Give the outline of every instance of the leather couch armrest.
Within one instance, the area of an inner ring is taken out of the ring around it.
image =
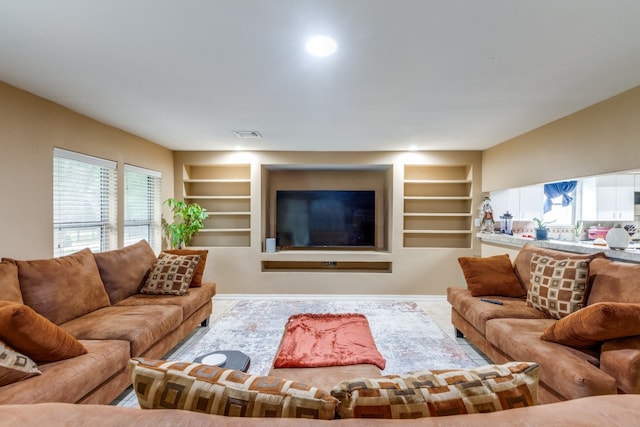
[[[630,393],[636,394],[640,393],[640,336],[621,338],[604,342],[601,348],[600,367],[603,371],[616,379],[618,389],[626,393]]]

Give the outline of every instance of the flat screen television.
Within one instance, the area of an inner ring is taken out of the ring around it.
[[[282,190],[276,192],[276,236],[279,246],[284,249],[309,248],[375,248],[375,191],[327,190]]]

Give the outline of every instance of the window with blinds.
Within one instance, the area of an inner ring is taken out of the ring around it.
[[[64,256],[88,247],[95,253],[117,248],[117,194],[116,190],[117,180],[116,162],[61,149],[54,147],[53,191],[54,256]]]
[[[127,245],[135,243],[142,239],[147,240],[153,249],[157,252],[161,252],[161,173],[125,164],[124,175],[125,188],[124,195],[124,244]]]

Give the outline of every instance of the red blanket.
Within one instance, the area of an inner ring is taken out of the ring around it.
[[[338,366],[358,364],[373,364],[384,370],[386,361],[378,351],[369,327],[368,321],[363,314],[298,314],[290,317],[277,355],[274,362],[274,368],[320,367],[325,366]]]

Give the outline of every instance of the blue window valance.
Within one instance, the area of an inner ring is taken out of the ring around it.
[[[573,197],[569,194],[576,189],[577,183],[576,179],[571,181],[566,181],[547,184],[544,184],[544,192],[545,196],[544,207],[544,213],[551,211],[552,207],[552,199],[562,196],[562,206],[565,207],[570,205],[573,201]]]

